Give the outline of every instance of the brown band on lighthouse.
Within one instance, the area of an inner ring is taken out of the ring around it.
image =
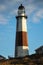
[[[27,37],[27,32],[21,32],[23,31],[19,32],[16,32],[16,46],[28,46]]]

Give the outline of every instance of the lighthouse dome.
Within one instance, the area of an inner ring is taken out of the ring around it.
[[[18,9],[21,9],[19,10],[24,9],[25,9],[23,5],[21,4]]]

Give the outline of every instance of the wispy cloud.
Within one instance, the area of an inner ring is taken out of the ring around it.
[[[30,4],[26,6],[27,15],[30,17],[31,21],[31,22],[36,23],[42,22],[41,21],[42,18],[43,20],[43,1],[41,0],[32,0],[34,1],[30,2]],[[29,19],[29,21],[30,21],[30,20]]]
[[[37,17],[42,18],[43,18],[43,9],[42,9],[40,10],[36,13],[36,15]]]
[[[7,19],[2,15],[0,15],[0,24],[7,24],[8,20],[9,19]]]
[[[18,6],[22,3],[23,3],[24,7],[25,5],[27,15],[30,17],[32,17],[31,20],[31,22],[40,22],[40,18],[41,20],[43,17],[42,13],[43,15],[43,0],[0,0],[0,14],[2,14],[3,16],[0,15],[0,21],[1,21],[5,22],[2,20],[9,21],[8,18],[8,16],[10,20],[11,17],[12,16],[15,16],[16,15]],[[7,17],[3,17],[5,15]],[[10,14],[11,16],[9,16]],[[39,8],[39,6],[40,6],[40,7]]]
[[[13,15],[17,15],[17,10],[18,12],[17,8],[15,11],[15,9],[11,11],[10,14],[10,15],[15,16]]]
[[[31,19],[33,23],[40,23],[41,21],[42,18],[43,20],[43,9],[40,9],[38,10],[33,14]]]
[[[0,11],[5,11],[6,7],[5,5],[0,5]]]

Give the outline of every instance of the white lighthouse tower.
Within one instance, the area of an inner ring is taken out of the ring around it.
[[[27,28],[26,24],[27,22],[26,21],[27,17],[25,13],[25,9],[23,5],[21,4],[18,9],[18,15],[16,17],[17,21],[16,34],[16,41],[15,46],[16,44],[15,49],[15,57],[23,57],[27,55],[28,55],[28,47],[27,34]]]

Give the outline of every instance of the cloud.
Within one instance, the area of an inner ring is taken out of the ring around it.
[[[0,24],[7,24],[8,23],[8,19],[7,19],[2,15],[0,15]]]
[[[36,16],[32,18],[32,22],[35,23],[39,23],[40,21],[40,19]]]
[[[4,11],[6,8],[6,6],[4,5],[0,5],[0,11]]]
[[[43,9],[42,9],[40,10],[36,13],[36,15],[37,17],[42,18],[43,18]]]
[[[43,0],[0,0],[0,14],[2,14],[0,15],[1,18],[0,18],[0,21],[5,20],[5,21],[7,20],[7,21],[10,21],[8,19],[11,19],[11,16],[15,16],[17,14],[17,10],[19,6],[22,3],[25,7],[26,8],[26,13],[30,19],[30,17],[33,17],[31,18],[31,22],[35,21],[34,22],[38,22],[39,21],[40,22],[40,19],[42,19],[43,18],[43,15],[42,14],[43,14]],[[3,15],[2,17],[1,15]],[[3,16],[5,16],[4,18]],[[11,15],[11,16],[10,15]],[[9,18],[8,17],[9,17]],[[2,19],[1,19],[2,18]]]
[[[17,10],[18,12],[17,8],[15,11],[15,9],[11,11],[10,14],[12,16],[17,15]]]
[[[43,19],[43,9],[36,11],[32,16],[32,18],[31,19],[33,23],[40,23],[41,21],[39,20]]]
[[[32,4],[28,5],[26,7],[26,13],[29,17],[30,15],[30,14],[34,12],[37,8]]]
[[[29,6],[28,3],[26,7],[27,14],[29,18],[29,21],[35,23],[40,23],[41,21],[42,18],[43,20],[43,0],[32,0],[34,1],[30,2]]]

